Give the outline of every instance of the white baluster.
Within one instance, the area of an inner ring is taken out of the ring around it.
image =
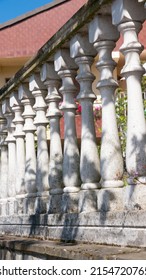
[[[38,197],[36,203],[36,212],[42,213],[47,211],[49,185],[48,185],[49,163],[48,148],[47,143],[46,126],[48,125],[48,121],[46,117],[46,109],[47,107],[45,102],[44,99],[47,93],[43,83],[41,82],[39,74],[35,74],[30,77],[29,82],[29,89],[34,97],[35,99],[35,103],[33,107],[34,108],[36,112],[36,116],[34,120],[34,124],[36,125],[37,129],[37,156],[36,177],[36,181],[37,195]]]
[[[48,62],[43,65],[41,72],[41,79],[47,87],[48,89],[48,93],[46,98],[45,99],[46,102],[48,107],[46,116],[49,120],[50,130],[50,152],[49,175],[49,187],[50,187],[49,191],[52,198],[51,201],[49,212],[60,212],[61,202],[61,195],[63,192],[63,188],[62,167],[63,163],[62,150],[60,132],[60,119],[62,115],[61,112],[58,107],[60,100],[61,102],[61,97],[59,94],[58,89],[60,84],[60,80],[54,69],[54,63],[52,62]]]
[[[92,91],[92,83],[94,79],[94,76],[91,72],[91,66],[93,62],[95,54],[95,50],[89,42],[87,35],[77,34],[71,39],[70,44],[70,49],[71,57],[75,59],[76,64],[79,66],[79,70],[78,74],[76,78],[80,85],[80,91],[77,98],[80,102],[81,106],[82,126],[81,131],[81,150],[80,169],[80,173],[82,181],[79,204],[79,211],[82,212],[84,211],[89,212],[97,210],[97,190],[100,186],[99,182],[100,178],[100,167],[96,139],[93,111],[93,102],[96,98],[95,94]]]
[[[142,97],[141,80],[144,70],[140,62],[140,54],[143,48],[138,40],[138,34],[142,26],[142,23],[145,19],[145,11],[142,3],[140,3],[136,0],[132,1],[124,0],[120,0],[118,1],[114,1],[112,7],[113,24],[118,26],[119,31],[122,33],[124,41],[120,49],[125,57],[125,64],[122,70],[122,76],[125,77],[127,86],[128,106],[127,138],[126,151],[126,166],[128,173],[131,178],[128,180],[129,184],[135,184],[133,179],[134,177],[138,178],[137,183],[146,182],[146,124],[144,114],[143,104]]]
[[[23,213],[23,206],[24,194],[26,193],[25,186],[24,178],[25,176],[25,144],[24,142],[25,134],[23,131],[24,120],[22,116],[23,108],[23,107],[21,104],[20,100],[18,100],[18,94],[17,92],[13,92],[10,96],[10,106],[12,109],[15,115],[15,119],[14,117],[13,122],[15,125],[15,130],[14,134],[13,134],[16,140],[16,168],[17,172],[16,181],[16,192],[17,214],[19,214]]]
[[[2,111],[4,115],[7,120],[7,132],[8,132],[7,136],[5,140],[8,144],[8,211],[9,215],[13,215],[15,211],[15,205],[16,187],[16,141],[13,135],[15,130],[15,127],[13,123],[14,115],[10,107],[9,100],[7,97],[2,103]]]
[[[94,122],[93,109],[93,102],[96,98],[95,94],[92,91],[92,83],[94,79],[94,75],[91,72],[91,66],[94,60],[95,52],[92,46],[88,41],[86,36],[82,36],[78,33],[71,41],[70,45],[71,47],[71,57],[75,58],[75,62],[79,67],[79,72],[77,76],[77,79],[80,85],[80,91],[77,97],[80,101],[82,110],[82,122],[81,145],[81,149],[80,170],[82,182],[82,186],[81,187],[83,190],[96,189],[100,187],[99,181],[100,179],[100,168],[96,139]]]
[[[25,188],[27,196],[25,205],[24,206],[24,211],[33,214],[35,211],[35,206],[36,194],[37,190],[36,189],[36,161],[35,142],[34,133],[36,130],[36,128],[33,122],[35,115],[33,108],[32,108],[34,104],[34,99],[31,94],[27,86],[28,85],[21,85],[18,90],[18,97],[24,107],[24,111],[22,115],[25,121],[23,129],[24,133],[25,131],[26,139],[26,148],[25,169]]]
[[[60,91],[63,96],[63,102],[61,108],[64,113],[64,147],[63,168],[63,172],[64,192],[67,195],[64,195],[65,202],[63,211],[76,211],[78,202],[78,196],[77,194],[80,189],[79,161],[79,153],[77,141],[75,122],[75,117],[76,105],[74,100],[76,92],[77,92],[76,87],[74,81],[75,76],[77,67],[74,62],[70,57],[68,49],[63,49],[58,51],[55,55],[55,70],[58,74],[62,80],[62,86],[60,89]]]
[[[1,216],[3,216],[7,215],[7,208],[8,190],[8,145],[6,141],[5,141],[7,134],[7,129],[6,131],[7,123],[7,122],[2,113],[2,104],[0,104],[0,146],[1,152],[0,150],[1,155],[0,160],[0,201],[1,213],[0,211]]]
[[[96,65],[99,70],[100,74],[100,80],[97,85],[97,87],[100,91],[102,99],[102,128],[101,151],[101,175],[102,179],[101,181],[102,187],[109,188],[119,187],[123,186],[122,176],[123,174],[123,162],[120,143],[118,133],[115,108],[114,95],[115,90],[118,86],[117,82],[113,79],[113,71],[116,65],[115,61],[112,58],[111,54],[115,46],[115,43],[119,37],[119,34],[116,28],[112,25],[112,21],[110,16],[96,16],[90,24],[89,27],[89,40],[94,46],[97,51],[99,56],[99,60]]]

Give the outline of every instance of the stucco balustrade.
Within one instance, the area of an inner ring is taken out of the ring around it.
[[[134,246],[146,246],[146,124],[143,105],[141,82],[144,71],[141,61],[145,62],[146,53],[139,40],[139,34],[146,16],[146,11],[144,1],[132,0],[89,0],[38,52],[0,91],[0,234],[23,236],[64,241],[75,241]],[[117,109],[115,102],[119,81],[125,96],[127,92],[127,110],[124,114],[124,123],[127,119],[126,144],[126,163],[123,167],[124,160],[122,156],[119,129]],[[101,127],[98,127],[100,134],[100,140],[96,135],[97,122],[97,111],[100,105]],[[76,122],[77,111],[81,122],[81,134]],[[76,111],[78,104],[80,110]]]

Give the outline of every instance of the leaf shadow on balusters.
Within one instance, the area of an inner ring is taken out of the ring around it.
[[[121,149],[118,135],[116,115],[115,108],[115,98],[113,93],[114,89],[113,87],[101,91],[102,95],[102,129],[101,146],[101,150],[100,167],[102,179],[101,180],[101,186],[103,181],[118,180],[122,180],[122,174],[123,176],[122,167],[122,163],[120,153],[121,155]],[[98,205],[99,203],[100,219],[100,223],[103,224],[106,222],[107,211],[111,210],[110,209],[110,205],[113,204],[116,198],[113,191],[109,188],[103,188],[100,192]],[[111,78],[114,86],[116,87],[116,82]],[[105,81],[109,80],[108,79],[108,74],[106,78],[106,71],[105,73]],[[120,4],[119,9],[122,9],[122,6]],[[110,114],[106,114],[112,112],[111,116],[110,118]]]
[[[61,234],[60,238],[62,242],[70,242],[68,243],[75,241],[77,235],[78,229],[78,219],[79,213],[78,211],[79,195],[80,192],[70,193],[71,192],[67,192],[62,195],[62,207],[61,212],[59,216],[60,221],[63,221]],[[72,184],[72,180],[77,183],[76,184],[75,187],[80,187],[79,183],[75,170],[75,172],[71,172],[71,182]],[[72,162],[72,157],[69,156],[68,163],[72,166],[70,167],[74,168],[74,158]],[[74,156],[73,157],[78,159],[78,155],[74,154]],[[72,186],[74,185],[69,185]]]
[[[33,215],[34,211],[35,197],[36,177],[36,174],[35,169],[32,168],[31,166],[32,166],[31,162],[31,158],[27,160],[25,164],[25,182],[26,196],[24,204],[24,213],[27,215],[29,215],[29,220],[33,225]],[[32,233],[32,229],[30,230]],[[32,225],[30,226],[32,227]]]
[[[114,211],[121,205],[122,205],[122,202],[118,201],[117,202],[118,197],[115,192],[116,191],[121,190],[121,188],[102,188],[102,182],[112,180],[116,182],[116,180],[122,180],[123,173],[123,169],[121,168],[122,162],[120,164],[117,158],[117,153],[120,153],[121,151],[119,144],[115,145],[115,142],[112,142],[110,138],[106,137],[106,134],[103,130],[102,135],[102,145],[104,141],[108,143],[107,151],[105,150],[106,146],[105,144],[104,147],[104,155],[103,157],[103,153],[100,159],[100,165],[102,177],[101,182],[101,189],[99,193],[98,200],[99,221],[100,225],[105,225],[107,220],[107,216],[109,212],[110,211]],[[115,168],[116,165],[116,172],[114,172]],[[120,203],[120,204],[118,207],[118,203]],[[109,167],[110,165],[110,169],[109,171]],[[102,154],[102,149],[101,152]],[[119,165],[119,170],[118,168]],[[121,196],[122,198],[122,193]]]
[[[51,190],[56,187],[57,189],[56,193],[48,195],[48,197],[40,196],[37,202],[38,203],[35,214],[31,216],[31,222],[32,224],[30,232],[32,235],[32,231],[35,234],[39,229],[39,224],[41,228],[42,226],[43,238],[48,237],[49,233],[48,234],[50,224],[48,218],[48,216],[54,215],[54,220],[56,214],[60,213],[60,211],[58,211],[60,207],[60,200],[62,189],[63,187],[61,182],[62,180],[62,161],[60,148],[59,147],[59,152],[52,156],[51,155],[50,162],[47,162],[46,152],[49,154],[49,146],[47,148],[47,152],[46,149],[46,145],[43,144],[43,141],[46,141],[46,137],[45,140],[42,135],[40,130],[40,134],[38,135],[40,146],[39,152],[38,150],[37,153],[37,174],[35,175],[40,175],[38,178],[37,183],[39,183],[39,186],[42,186],[42,189],[39,188],[40,192],[44,190],[47,191]],[[51,131],[51,135],[54,134],[58,135],[58,131],[56,127],[54,126]],[[43,164],[41,164],[41,160],[43,157]],[[44,165],[44,157],[46,158],[45,163]],[[56,140],[59,141],[58,139],[59,135]],[[56,145],[56,142],[53,144]],[[49,141],[47,144],[49,145]],[[57,150],[58,152],[58,148],[57,146]],[[54,137],[51,138],[54,139]]]
[[[73,244],[76,244],[76,240],[82,241],[82,237],[84,241],[86,239],[87,239],[85,227],[90,226],[92,227],[91,214],[93,212],[97,212],[97,190],[80,190],[78,193],[77,201],[76,210],[74,208],[74,211],[66,213],[65,215],[63,214],[61,218],[61,214],[60,216],[60,220],[61,220],[64,215],[64,222],[61,237],[61,241],[66,243],[69,244],[73,242]],[[90,162],[87,158],[84,158],[84,162],[89,163],[91,169],[95,169],[95,168],[94,164]],[[72,199],[72,194],[68,194],[68,204],[70,199]],[[80,217],[84,218],[84,220],[80,219]],[[92,234],[92,230],[91,229],[90,234],[91,235]],[[79,235],[78,231],[80,231]],[[90,184],[90,179],[89,182]]]
[[[80,220],[77,221],[80,232],[81,238],[87,242],[89,237],[89,243],[92,239],[94,243],[95,239],[96,241],[96,233],[95,227],[100,224],[98,222],[99,217],[98,202],[98,196],[100,189],[98,188],[94,189],[90,188],[90,184],[99,184],[100,177],[98,172],[97,176],[94,176],[97,172],[98,167],[90,157],[84,156],[82,160],[82,165],[88,167],[88,170],[86,170],[86,177],[84,183],[88,184],[89,182],[89,189],[85,190],[85,189],[80,191],[79,207],[79,211],[83,220],[81,224],[80,225]],[[90,179],[92,178],[92,173],[94,178],[95,179]],[[88,228],[88,230],[85,229]]]
[[[47,210],[48,215],[51,214],[60,213],[61,211],[61,204],[63,188],[62,173],[62,158],[57,153],[51,162],[49,168],[49,186],[51,186],[49,198],[48,205],[48,212]]]
[[[75,129],[73,132],[72,129],[68,129],[66,132],[64,147],[63,169],[63,179],[65,187],[76,188],[80,189],[81,184],[79,167],[80,161],[79,150],[77,140],[75,134]],[[62,229],[61,231],[60,238],[61,242],[70,243],[74,242],[75,238],[76,238],[77,232],[76,221],[78,220],[77,215],[78,217],[78,205],[79,193],[77,189],[76,192],[71,192],[71,189],[66,192],[64,192],[62,196],[61,207],[61,211],[58,218],[59,223],[61,222]]]
[[[44,238],[48,238],[49,234],[49,229],[54,223],[55,215],[60,214],[59,208],[61,208],[60,201],[61,194],[56,195],[58,194],[54,195],[49,195],[45,197],[43,196],[37,197],[37,205],[35,205],[35,212],[32,216],[31,214],[29,219],[31,226],[29,235],[32,236],[40,236]],[[42,177],[47,175],[48,178],[48,174],[39,170],[40,173],[39,173]],[[55,172],[52,180],[55,184],[56,178]],[[50,220],[51,218],[52,223],[50,225]],[[52,217],[49,219],[47,218],[51,216]]]
[[[92,190],[80,190],[78,193],[77,204],[76,211],[75,209],[70,214],[69,212],[64,215],[64,223],[62,232],[61,237],[62,242],[69,244],[73,242],[85,240],[87,240],[86,232],[85,227],[89,225],[90,226],[92,226],[91,215],[90,217],[91,212],[97,212],[97,200],[96,191]],[[85,170],[84,175],[85,173],[86,178],[86,182],[91,183],[91,179],[93,173],[94,175],[97,169],[97,168],[94,163],[91,157],[90,157],[86,154],[82,160],[82,165]],[[67,161],[71,161],[71,157],[67,153],[66,158],[67,156]],[[68,201],[69,201],[71,194],[68,193]],[[80,217],[84,217],[83,221]],[[91,229],[90,234],[92,234],[92,230]],[[60,221],[61,219],[62,218],[60,214]],[[86,168],[88,165],[88,171]],[[96,147],[96,151],[98,152],[97,149]],[[67,213],[67,209],[65,209],[66,211]],[[72,141],[72,139],[69,140]],[[80,184],[81,186],[81,181]]]
[[[36,160],[36,189],[38,196],[38,205],[35,206],[35,210],[36,214],[42,214],[47,212],[46,203],[47,203],[45,197],[46,196],[48,196],[49,184],[48,184],[49,164],[49,151],[47,139],[46,134],[46,128],[44,125],[43,127],[39,127],[39,128],[37,131],[37,141]]]
[[[78,193],[79,197],[77,199],[78,203],[77,204],[76,210],[74,209],[70,212],[70,205],[69,201],[72,199],[70,194],[68,193],[65,199],[61,201],[62,205],[62,211],[57,213],[48,213],[44,214],[42,219],[41,214],[37,214],[30,216],[31,227],[30,234],[35,235],[39,233],[39,228],[41,224],[46,230],[44,230],[44,238],[47,238],[49,236],[49,232],[54,226],[54,238],[55,236],[55,231],[59,230],[60,240],[61,243],[64,242],[69,244],[70,242],[74,244],[74,243],[78,238],[78,231],[80,227],[80,233],[82,229],[82,235],[84,240],[84,229],[80,223],[80,213],[83,215],[85,212],[85,225],[93,226],[94,222],[93,219],[91,222],[91,212],[97,213],[97,218],[98,220],[99,210],[97,205],[98,195],[94,197],[95,191],[92,190],[88,191],[85,190]],[[86,155],[83,159],[83,166],[90,166],[90,171],[96,172],[97,168],[92,160],[90,161]],[[103,224],[106,219],[106,211],[100,211],[100,224]],[[71,157],[76,155],[74,155],[66,154],[68,164],[72,164],[75,160]],[[89,172],[89,178],[86,179],[90,183],[91,172]],[[81,232],[79,237],[81,240]],[[104,195],[103,197],[103,204],[104,202]],[[99,191],[97,189],[97,194]],[[54,203],[53,201],[52,199],[52,203]]]
[[[32,201],[32,214],[29,215],[30,230],[29,234],[30,236],[46,237],[45,230],[46,225],[47,227],[47,221],[48,215],[47,210],[47,206],[49,198],[46,194],[46,196],[37,196],[37,194],[34,194],[34,198],[30,198]],[[45,176],[45,171],[42,175],[44,174]]]

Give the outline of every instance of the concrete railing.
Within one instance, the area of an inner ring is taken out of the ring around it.
[[[136,0],[97,1],[93,0],[89,2],[39,50],[38,54],[29,61],[1,90],[0,103],[0,148],[1,152],[0,165],[0,229],[1,233],[42,236],[46,238],[63,239],[74,239],[86,241],[117,244],[130,244],[134,242],[128,238],[135,215],[136,204],[141,209],[146,210],[146,205],[143,196],[146,192],[141,190],[146,182],[146,127],[142,99],[141,80],[144,70],[140,62],[140,55],[142,47],[138,40],[138,34],[145,19],[144,3],[140,3]],[[117,65],[111,56],[121,33],[123,37],[123,43],[120,50],[126,59],[121,74],[126,80],[128,103],[127,138],[126,157],[126,168],[129,175],[127,187],[124,187],[123,178],[123,161],[117,125],[114,96],[118,83],[114,77],[113,72]],[[98,54],[98,61],[96,65],[99,72],[97,87],[102,98],[102,131],[100,157],[98,153],[93,110],[93,104],[97,97],[92,85],[96,77],[92,67]],[[78,145],[75,121],[76,109],[76,99],[80,103],[82,123],[81,130],[81,146]],[[62,145],[60,133],[60,118],[64,118],[64,140]],[[120,238],[118,234],[124,222],[128,223]],[[128,218],[125,222],[125,211],[131,211],[133,219]],[[139,221],[139,228],[145,227],[143,220]],[[138,231],[135,231],[133,239],[137,240]],[[48,142],[47,128],[50,132],[50,138]],[[145,238],[145,230],[141,230],[143,238]],[[134,241],[137,246],[139,241]],[[136,175],[137,181],[133,180]],[[140,245],[145,244],[142,240]]]

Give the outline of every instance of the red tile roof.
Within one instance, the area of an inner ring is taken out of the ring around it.
[[[55,6],[52,4],[46,5],[41,8],[37,9],[32,12],[18,18],[3,25],[0,25],[0,42],[2,42],[0,45],[0,57],[3,58],[32,56],[69,20],[88,0],[55,0]],[[146,22],[144,22],[142,30],[139,37],[140,41],[146,50]],[[121,36],[118,42],[117,42],[115,50],[119,50],[119,49],[122,44],[122,38]]]
[[[67,22],[87,1],[85,0],[70,0],[62,3],[47,10],[41,12],[30,17],[27,17],[22,20],[0,30],[0,57],[16,57],[31,56],[35,54],[38,50],[40,48]]]

